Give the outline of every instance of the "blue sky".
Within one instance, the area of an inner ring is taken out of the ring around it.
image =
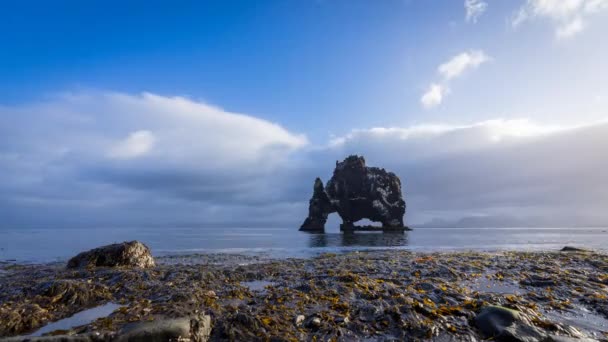
[[[553,39],[551,23],[538,21],[517,29],[510,28],[509,19],[522,5],[516,2],[493,2],[474,24],[465,21],[465,10],[461,1],[262,1],[181,2],[177,5],[164,2],[99,2],[95,4],[65,1],[58,4],[46,2],[5,4],[0,23],[2,51],[1,56],[0,101],[5,104],[33,101],[57,92],[96,89],[135,93],[145,91],[167,95],[182,95],[219,105],[228,110],[247,113],[280,123],[293,130],[300,130],[318,139],[326,139],[329,133],[342,134],[355,127],[404,125],[430,121],[473,122],[491,115],[509,116],[527,110],[514,103],[520,102],[537,107],[530,94],[548,96],[556,93],[546,85],[572,79],[571,74],[554,80],[555,64],[566,66],[579,76],[603,81],[593,68],[583,68],[587,63],[598,65],[608,54],[596,42],[608,26],[598,16],[590,19],[592,25],[575,39],[563,43]],[[456,54],[471,49],[481,49],[494,59],[481,72],[467,75],[467,80],[454,85],[454,95],[446,106],[429,112],[421,111],[418,100],[421,93],[435,77],[436,67]],[[509,90],[499,94],[495,89],[498,81]],[[325,120],[324,129],[319,129],[318,120]]]
[[[25,213],[36,210],[48,223],[77,207],[86,222],[110,217],[117,222],[175,221],[177,217],[148,215],[152,208],[198,210],[216,223],[236,216],[242,223],[252,216],[267,216],[271,221],[291,223],[304,212],[314,176],[328,176],[334,161],[350,153],[365,153],[370,163],[393,166],[413,191],[409,214],[414,222],[467,217],[545,217],[562,208],[545,200],[557,194],[546,189],[566,175],[583,174],[594,180],[603,179],[594,172],[604,140],[589,142],[579,130],[603,128],[608,102],[608,47],[603,42],[608,31],[608,0],[436,1],[432,0],[364,1],[300,1],[94,2],[73,1],[4,3],[0,12],[0,130],[7,139],[0,144],[0,163],[9,173],[1,186],[4,215],[16,224],[39,224]],[[490,170],[470,170],[455,178],[443,174],[427,179],[419,175],[433,175],[424,167],[460,169],[453,159],[481,164],[502,155],[527,163],[511,153],[512,144],[541,154],[527,156],[533,161],[555,158],[550,153],[566,142],[570,142],[565,153],[579,155],[583,147],[595,146],[578,166],[556,165],[562,174],[527,168],[502,175],[489,164],[495,182],[481,185],[478,178]],[[445,203],[434,198],[450,191],[436,191],[435,184],[468,184],[477,191],[494,193],[501,201],[454,205],[468,195],[464,190]],[[605,222],[603,217],[583,204],[573,223]],[[591,197],[598,207],[608,199],[603,191]],[[543,191],[523,194],[533,179]],[[285,190],[266,193],[259,188],[270,183]],[[585,194],[588,184],[564,184]],[[515,187],[522,187],[522,194],[506,196]],[[183,220],[197,222],[202,219],[195,214]],[[148,201],[150,194],[159,196],[158,204]],[[522,204],[533,200],[541,209]],[[274,218],[278,205],[285,215]],[[244,177],[254,184],[236,182]]]
[[[352,125],[364,127],[370,124],[382,125],[404,122],[404,113],[416,108],[420,89],[444,56],[428,57],[440,48],[446,56],[460,50],[461,46],[445,46],[451,40],[448,36],[429,43],[420,36],[456,35],[449,22],[462,20],[461,3],[437,13],[432,6],[401,2],[331,2],[303,1],[219,2],[195,2],[176,5],[163,2],[156,4],[130,2],[130,8],[120,2],[95,6],[77,2],[59,6],[48,4],[48,8],[31,6],[4,11],[2,32],[12,32],[2,40],[3,46],[11,46],[2,58],[7,76],[2,78],[1,91],[4,102],[20,102],[39,99],[42,95],[59,91],[91,88],[136,93],[146,91],[169,95],[185,95],[219,105],[230,110],[249,113],[325,139],[329,131],[344,132]],[[327,120],[328,128],[319,131],[317,120]]]

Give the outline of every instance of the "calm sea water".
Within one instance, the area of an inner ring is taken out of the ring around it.
[[[147,244],[156,256],[176,255],[198,253],[216,253],[263,254],[275,257],[306,257],[325,252],[334,252],[359,249],[394,248],[423,251],[468,250],[556,250],[566,245],[570,245],[608,251],[608,228],[421,228],[402,234],[360,233],[343,235],[339,233],[311,234],[300,232],[295,228],[192,228],[115,228],[91,229],[0,229],[0,261],[14,260],[18,262],[41,262],[64,261],[79,252],[105,244],[130,240],[139,240]]]

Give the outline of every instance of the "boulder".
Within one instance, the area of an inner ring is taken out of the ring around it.
[[[196,317],[186,317],[170,319],[160,319],[148,322],[139,322],[127,324],[119,333],[115,341],[120,342],[151,342],[180,341],[203,342],[208,340],[211,332],[211,321],[210,316],[206,316]]]
[[[499,306],[485,306],[475,318],[475,323],[478,329],[486,336],[499,341],[528,342],[539,342],[544,340],[547,336],[538,328],[532,325],[524,314],[515,310]]]
[[[151,255],[150,250],[146,245],[138,241],[132,241],[104,246],[80,253],[68,261],[67,268],[103,267],[132,267],[147,268],[155,266],[155,261]]]
[[[355,228],[354,223],[362,219],[368,219],[382,224],[382,230],[401,230],[405,228],[403,218],[405,214],[406,206],[402,196],[401,181],[395,174],[380,168],[367,166],[363,157],[353,155],[340,162],[336,161],[336,166],[332,177],[324,187],[321,179],[317,178],[314,184],[312,197],[309,203],[309,214],[299,230],[306,231],[323,232],[328,215],[334,212],[338,213],[343,222],[341,226],[342,230],[350,230]]]
[[[564,252],[589,252],[589,250],[584,249],[571,246],[565,246],[559,251]]]

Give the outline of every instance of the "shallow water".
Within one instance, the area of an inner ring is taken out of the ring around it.
[[[471,281],[465,282],[463,285],[472,291],[491,293],[504,294],[520,294],[525,291],[516,283],[507,281],[498,281],[489,279],[485,277],[481,277]]]
[[[54,322],[48,324],[35,332],[28,336],[40,336],[46,333],[58,330],[68,330],[72,328],[84,325],[92,322],[99,318],[105,317],[109,315],[114,311],[120,307],[120,305],[112,303],[108,303],[103,305],[79,312],[70,317]]]
[[[71,228],[22,229],[18,228],[0,230],[0,261],[14,259],[18,262],[37,262],[64,261],[79,252],[106,244],[128,240],[139,240],[150,246],[155,256],[177,255],[199,253],[224,253],[263,254],[273,257],[306,257],[326,252],[387,248],[409,249],[419,251],[439,251],[468,249],[489,251],[498,250],[556,250],[566,245],[572,245],[607,251],[608,229],[604,228],[421,228],[401,234],[366,233],[342,234],[331,230],[325,234],[309,234],[298,231],[297,227],[279,228],[254,228],[168,227],[146,228],[120,228],[75,229]]]
[[[604,332],[608,331],[608,319],[581,306],[575,306],[574,309],[566,311],[557,311],[559,310],[548,311],[544,313],[546,317],[552,320],[565,323],[581,330],[586,331],[596,336],[602,336]]]
[[[271,286],[276,285],[274,282],[262,280],[253,280],[255,281],[241,282],[240,284],[245,287],[249,288],[249,290],[254,291],[259,291],[263,292],[266,290],[266,286]]]

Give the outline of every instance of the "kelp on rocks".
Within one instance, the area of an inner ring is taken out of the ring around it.
[[[213,326],[210,340],[287,341],[411,340],[468,341],[490,338],[487,327],[480,327],[476,317],[489,307],[499,307],[518,311],[518,321],[504,331],[524,334],[528,331],[543,337],[560,336],[606,340],[605,327],[578,327],[570,321],[558,321],[551,313],[588,311],[600,318],[608,316],[608,256],[596,253],[524,252],[481,253],[465,252],[437,253],[416,253],[394,250],[327,254],[308,259],[263,260],[253,257],[233,256],[239,262],[230,262],[231,256],[201,255],[191,258],[197,263],[184,263],[188,259],[159,258],[154,268],[96,268],[69,270],[57,265],[3,265],[4,272],[0,272],[0,336],[11,336],[28,333],[52,321],[58,320],[90,307],[109,302],[119,303],[123,306],[106,317],[70,331],[77,334],[98,332],[103,336],[110,336],[128,323],[205,314],[210,315]],[[242,282],[265,280],[272,283],[262,289],[251,289]]]

